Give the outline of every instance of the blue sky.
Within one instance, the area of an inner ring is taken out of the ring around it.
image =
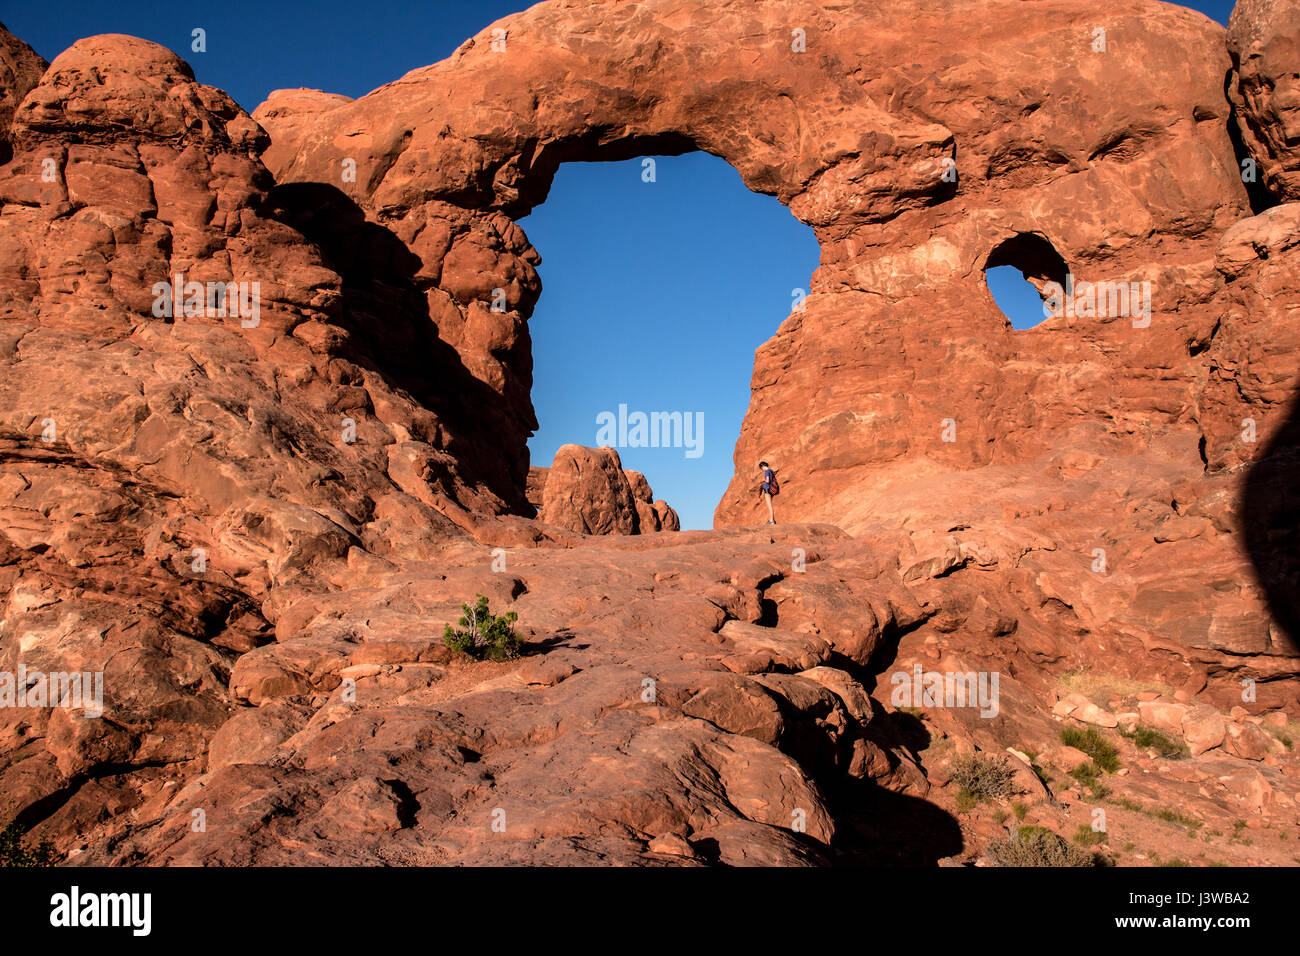
[[[819,257],[814,235],[773,198],[749,193],[734,170],[715,157],[699,153],[656,159],[655,182],[643,182],[641,161],[561,166],[548,200],[520,223],[542,254],[543,293],[531,323],[535,363],[533,399],[541,429],[529,444],[534,464],[548,465],[557,447],[567,442],[595,445],[599,413],[674,411],[703,415],[702,455],[689,459],[684,448],[621,448],[624,467],[644,471],[656,494],[677,508],[685,528],[706,528],[731,475],[733,448],[748,401],[754,350],[772,335],[791,309],[793,288],[806,289]],[[353,0],[206,3],[123,0],[51,4],[0,0],[0,21],[49,60],[80,37],[103,33],[128,33],[171,47],[191,64],[199,81],[224,89],[250,112],[275,88],[308,87],[357,96],[450,54],[466,37],[530,3],[508,0],[429,0],[407,3],[358,3]],[[1003,268],[989,274],[992,293],[1018,328],[1041,320],[1041,301],[1016,270]],[[1225,24],[1233,4],[1222,0],[1186,4]],[[190,50],[195,27],[206,30],[206,53]]]
[[[712,528],[712,512],[732,475],[732,452],[748,402],[754,352],[790,313],[796,287],[806,291],[820,254],[812,230],[798,221],[774,198],[749,192],[732,166],[704,152],[655,159],[655,182],[644,182],[642,161],[567,164],[559,169],[548,200],[520,223],[542,254],[543,293],[530,324],[534,345],[534,400],[540,428],[530,444],[535,464],[549,464],[556,448],[567,441],[596,445],[596,416],[602,411],[681,411],[704,416],[701,455],[688,459],[685,448],[619,448],[624,467],[644,471],[655,493],[677,509],[684,527]]]

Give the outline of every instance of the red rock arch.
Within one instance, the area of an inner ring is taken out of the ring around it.
[[[1053,426],[1023,405],[1025,383],[1010,380],[998,395],[954,381],[946,370],[959,340],[969,368],[1006,363],[1005,323],[982,289],[982,259],[1005,236],[1006,223],[1052,235],[1062,254],[1092,278],[1129,276],[1139,270],[1191,270],[1211,281],[1215,235],[1248,209],[1225,126],[1223,31],[1191,11],[1165,10],[1154,20],[1148,4],[1039,3],[1033,30],[1010,36],[997,29],[999,3],[898,3],[848,9],[753,2],[710,4],[707,25],[666,3],[643,4],[612,15],[603,5],[577,11],[543,4],[481,32],[448,58],[349,104],[299,92],[274,94],[255,114],[273,136],[265,159],[280,180],[335,181],[342,157],[354,158],[360,175],[345,191],[423,260],[433,318],[475,375],[505,396],[516,425],[501,445],[520,457],[531,416],[523,341],[535,291],[526,281],[528,248],[509,220],[542,201],[558,163],[701,148],[733,164],[751,190],[774,194],[817,233],[824,254],[804,311],[788,320],[756,359],[753,402],[735,452],[739,462],[766,455],[839,478],[804,482],[784,503],[793,516],[857,525],[863,519],[856,485],[922,459],[962,470],[992,460],[991,447],[1041,448],[1045,439],[1002,441],[1030,421],[1041,436]],[[967,420],[957,444],[935,446],[928,437],[944,409]],[[719,504],[718,522],[742,521],[748,498],[738,480]],[[489,288],[507,288],[510,315],[486,318],[473,303]],[[1175,56],[1192,64],[1190,81],[1171,82],[1155,65]],[[1173,282],[1158,287],[1163,311],[1194,307]],[[1106,23],[1112,42],[1101,64],[1090,46],[1094,23]],[[986,23],[955,48],[944,23]],[[1114,97],[1108,78],[1134,76],[1132,96]],[[1092,329],[1060,349],[1096,348]],[[1085,391],[1077,400],[1101,410],[1110,400]],[[794,30],[804,31],[806,52],[791,48]],[[493,49],[493,30],[505,30],[505,49]],[[844,350],[850,324],[858,346]]]

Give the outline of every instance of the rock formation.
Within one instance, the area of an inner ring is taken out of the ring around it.
[[[48,65],[0,30],[0,674],[102,673],[104,719],[46,702],[0,708],[0,821],[52,842],[67,863],[928,863],[982,859],[1003,832],[991,809],[958,804],[962,759],[1006,753],[1030,821],[1063,831],[1100,798],[1061,727],[1100,727],[1130,773],[1112,776],[1112,856],[1134,863],[1204,847],[1140,809],[1170,805],[1224,833],[1242,818],[1258,832],[1252,845],[1212,844],[1226,862],[1293,863],[1300,762],[1290,748],[1300,715],[1295,379],[1300,252],[1294,126],[1296,4],[1243,0],[1227,32],[1194,12],[1143,0],[883,0],[879,3],[653,0],[638,5],[542,3],[469,39],[449,58],[354,100],[315,91],[278,91],[250,116],[161,46],[121,35],[82,39]],[[565,446],[549,469],[529,469],[532,310],[540,258],[515,220],[542,201],[561,161],[712,151],[815,229],[823,254],[808,299],[758,352],[736,464],[768,458],[782,475],[782,526],[758,530],[741,477],[718,504],[716,532],[633,535],[677,520],[612,450]],[[1098,315],[1073,306],[1028,332],[1012,331],[983,284],[984,268],[1014,264],[1038,284],[1122,283],[1151,306]],[[450,652],[439,635],[476,593],[519,614],[521,659],[479,663]],[[961,707],[899,695],[925,673],[999,676],[997,706]],[[1188,749],[1186,761],[1159,752],[1151,728]],[[1257,161],[1264,199],[1241,178],[1245,158]]]
[[[649,484],[640,472],[623,470],[617,450],[608,447],[592,448],[567,443],[558,450],[550,468],[531,468],[529,474],[530,496],[541,522],[585,534],[632,534],[679,530],[681,524],[676,514],[664,500],[655,501]]]
[[[1233,9],[1228,28],[1228,48],[1233,62],[1227,90],[1234,104],[1237,129],[1252,158],[1257,161],[1264,181],[1276,199],[1289,203],[1300,199],[1300,42],[1297,35],[1300,7],[1296,0],[1242,0]]]
[[[602,4],[570,10],[543,4],[509,20],[504,50],[487,29],[447,60],[355,101],[321,103],[314,125],[275,118],[298,94],[277,93],[258,113],[277,143],[276,178],[337,183],[421,257],[432,314],[472,369],[509,398],[527,393],[529,365],[499,358],[526,353],[526,318],[536,298],[530,247],[509,245],[507,220],[541,201],[559,162],[703,148],[728,160],[752,189],[776,194],[820,239],[823,257],[810,296],[756,356],[751,407],[735,451],[737,476],[718,507],[717,524],[754,523],[747,464],[763,456],[782,468],[782,519],[830,522],[855,534],[913,524],[961,526],[969,547],[992,548],[1009,516],[1051,544],[1026,560],[1063,575],[1061,598],[1089,628],[1124,627],[1201,648],[1233,647],[1219,667],[1294,672],[1294,643],[1270,629],[1270,610],[1240,537],[1230,530],[1169,540],[1157,528],[1183,517],[1176,499],[1228,504],[1255,450],[1266,446],[1287,416],[1293,373],[1289,335],[1242,338],[1237,325],[1263,319],[1224,319],[1229,292],[1216,260],[1220,236],[1250,213],[1231,133],[1238,125],[1223,89],[1231,63],[1222,29],[1191,10],[1154,11],[1149,3],[1036,3],[1028,34],[998,26],[1023,14],[1022,4],[970,0],[955,6],[894,2],[828,13],[817,5],[719,4],[708,32],[671,13],[679,3],[649,4],[613,19]],[[1013,331],[986,291],[983,268],[1012,264],[1045,280],[1149,285],[1150,317],[1061,315],[1028,332]],[[1170,588],[1166,569],[1204,549],[1215,587]],[[1237,393],[1222,372],[1228,347],[1277,388]],[[509,347],[485,353],[454,329],[490,319]],[[517,408],[520,433],[496,433],[517,474],[531,408]],[[740,47],[753,66],[703,68],[720,42]],[[1109,587],[1091,596],[1096,549],[1108,550]],[[506,289],[510,312],[493,316],[486,301],[494,288]],[[1112,95],[1116,75],[1134,77],[1134,95]],[[954,48],[950,23],[972,24],[967,41]],[[481,232],[446,224],[468,214],[482,221]],[[1117,487],[1132,519],[1112,520]],[[1187,77],[1161,67],[1168,58],[1190,63]],[[337,175],[346,159],[360,170],[353,184]],[[1202,519],[1229,529],[1231,516],[1218,510]],[[1245,419],[1255,422],[1254,442],[1239,441]],[[754,113],[755,99],[780,105]]]
[[[9,141],[9,126],[16,108],[28,92],[37,85],[48,64],[26,44],[14,36],[0,24],[0,163],[7,162],[13,153]]]

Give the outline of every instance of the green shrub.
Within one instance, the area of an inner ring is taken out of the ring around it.
[[[43,841],[33,850],[26,849],[20,841],[25,832],[14,821],[0,832],[0,867],[47,867],[55,864],[55,852],[52,845],[47,841]]]
[[[1110,794],[1110,788],[1100,779],[1101,771],[1095,762],[1091,761],[1070,771],[1069,775],[1090,791],[1090,795],[1096,799],[1100,799]]]
[[[952,764],[953,779],[961,789],[978,800],[993,800],[1008,796],[1014,792],[1014,769],[1008,760],[1001,756],[990,757],[978,754],[971,754],[957,757]]]
[[[1083,847],[1088,847],[1097,845],[1105,842],[1106,838],[1105,834],[1095,830],[1088,824],[1079,824],[1073,837],[1073,841],[1077,844]]]
[[[1099,779],[1100,775],[1100,771],[1096,764],[1090,761],[1069,771],[1069,775],[1082,784],[1088,786],[1095,786]]]
[[[1179,741],[1175,741],[1163,733],[1153,728],[1142,725],[1137,725],[1131,731],[1120,730],[1120,734],[1140,748],[1155,751],[1158,756],[1171,759],[1177,759],[1189,756],[1189,751],[1185,743]]]
[[[977,797],[967,789],[963,788],[958,791],[956,799],[956,810],[958,814],[965,815],[975,808],[979,801]]]
[[[1150,811],[1150,815],[1167,822],[1178,824],[1194,831],[1203,826],[1203,821],[1197,820],[1170,808],[1161,807]]]
[[[1054,832],[1040,826],[1022,826],[1017,829],[1015,835],[990,847],[988,853],[991,860],[999,866],[1014,867],[1084,867],[1097,865],[1097,859],[1093,854],[1073,846]]]
[[[467,654],[474,657],[500,661],[517,657],[525,642],[515,633],[514,625],[518,618],[516,613],[512,611],[500,616],[490,614],[488,598],[479,594],[474,605],[462,604],[463,615],[459,619],[457,629],[448,624],[444,629],[443,640],[445,645],[454,651]]]
[[[1096,728],[1081,729],[1074,727],[1066,727],[1061,730],[1061,740],[1063,744],[1079,750],[1088,755],[1099,770],[1112,774],[1120,768],[1117,749],[1104,738]]]
[[[1147,816],[1183,826],[1193,833],[1204,825],[1202,821],[1186,815],[1176,810],[1166,807],[1147,807],[1127,798],[1120,798],[1114,802],[1124,808]],[[1219,835],[1218,831],[1210,830],[1211,835]]]

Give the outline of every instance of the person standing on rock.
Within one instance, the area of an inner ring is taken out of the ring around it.
[[[779,493],[779,485],[775,473],[770,467],[767,461],[760,461],[758,467],[762,475],[762,481],[758,489],[761,498],[765,501],[769,515],[768,525],[775,525],[772,497]]]

